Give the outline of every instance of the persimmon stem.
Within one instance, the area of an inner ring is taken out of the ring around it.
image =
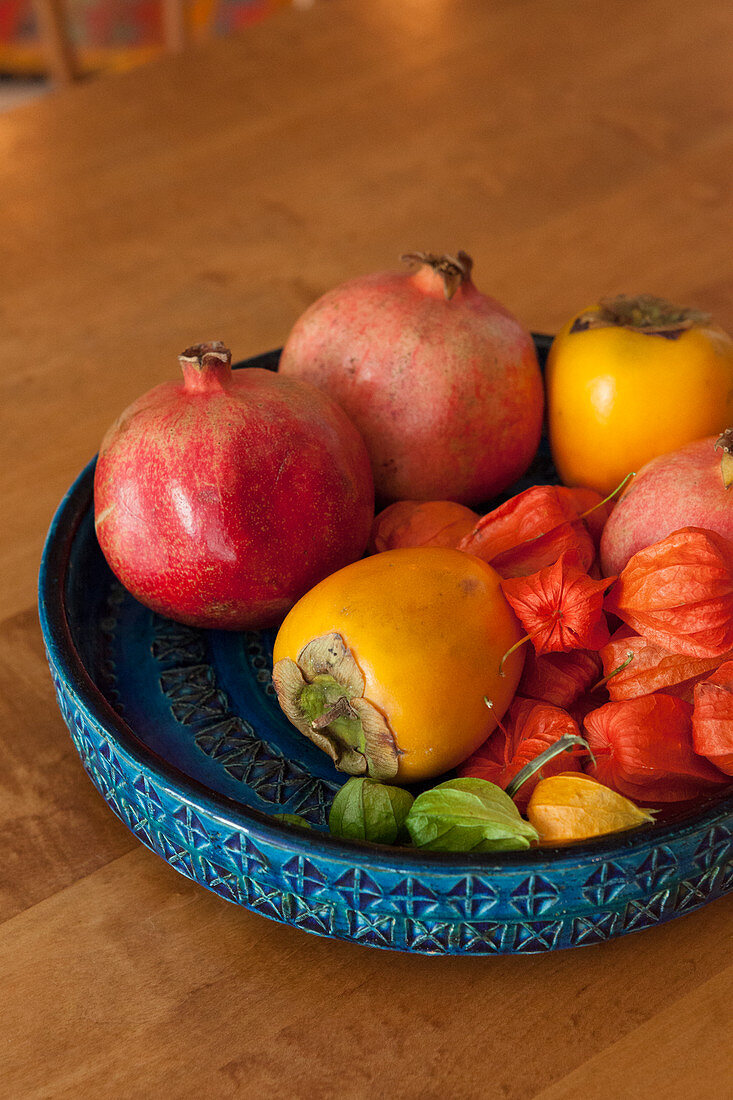
[[[505,789],[506,793],[513,798],[522,785],[535,775],[546,764],[564,752],[570,752],[576,747],[583,748],[592,759],[594,766],[596,762],[593,753],[585,739],[578,735],[570,734],[565,734],[536,757],[525,765],[510,782]]]
[[[629,472],[614,490],[603,499],[584,512],[580,514],[579,518],[583,519],[597,509],[606,503],[618,494],[630,480],[636,476],[636,472]]]
[[[608,681],[628,667],[635,657],[634,651],[627,651],[627,655],[625,661],[607,675],[598,680],[590,689],[591,692],[594,692],[608,682]]]

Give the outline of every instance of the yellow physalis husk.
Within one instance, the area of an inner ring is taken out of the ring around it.
[[[653,812],[638,807],[628,799],[586,775],[575,772],[556,775],[540,780],[532,794],[527,810],[527,817],[539,834],[541,845],[583,840],[636,827],[653,821]]]

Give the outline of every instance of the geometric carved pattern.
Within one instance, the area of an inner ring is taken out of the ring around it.
[[[562,923],[557,921],[525,923],[517,925],[515,930],[514,951],[518,953],[533,953],[543,950],[552,950],[555,946],[562,929]]]
[[[350,911],[348,915],[350,937],[358,942],[378,947],[387,948],[394,946],[394,938],[395,918],[391,916],[371,916],[355,911]]]
[[[597,913],[591,916],[576,918],[573,922],[571,934],[573,946],[581,946],[605,941],[613,935],[618,921],[618,915],[614,912]]]
[[[537,917],[554,907],[560,895],[559,889],[546,879],[537,874],[532,874],[519,885],[511,894],[511,905],[526,917]]]
[[[276,692],[272,682],[272,662],[266,649],[262,644],[260,634],[253,632],[246,635],[245,652],[258,682],[263,685],[264,692],[272,698],[276,698]]]
[[[679,867],[678,862],[673,853],[668,847],[662,845],[652,850],[641,863],[636,870],[636,878],[646,892],[651,893],[673,878]]]
[[[207,644],[202,631],[156,616],[153,621],[152,655],[160,665],[159,684],[175,720],[185,726],[194,726],[194,740],[199,749],[223,768],[231,777],[247,786],[265,803],[280,806],[292,802],[292,811],[315,824],[325,825],[338,786],[313,776],[297,762],[287,759],[278,749],[259,737],[252,725],[233,711],[226,693],[218,687],[215,672],[207,660]],[[266,653],[256,635],[248,635],[246,651],[263,690],[273,691]]]
[[[721,869],[718,865],[709,869],[702,874],[686,880],[679,883],[675,908],[678,912],[696,908],[707,900],[715,888]]]
[[[456,926],[450,922],[432,922],[428,923],[409,919],[406,923],[406,945],[408,949],[429,954],[444,954],[449,953],[457,934]]]
[[[471,875],[463,878],[454,886],[448,890],[446,896],[456,908],[458,915],[467,921],[483,920],[495,909],[499,896],[497,890],[484,879]]]
[[[733,830],[719,824],[710,830],[696,850],[694,858],[695,864],[702,870],[706,870],[725,861],[729,855],[733,855]]]
[[[357,910],[368,908],[384,898],[384,894],[381,888],[367,872],[358,867],[350,869],[339,876],[334,883],[334,888],[337,893],[350,908]]]
[[[665,826],[663,845],[649,840],[649,832],[603,842],[606,858],[537,851],[500,856],[437,855],[339,842],[306,830],[286,829],[264,823],[261,816],[162,771],[155,755],[134,740],[105,729],[74,670],[74,659],[52,625],[59,612],[48,615],[41,600],[41,619],[60,708],[86,773],[121,820],[144,843],[182,873],[228,901],[312,933],[346,939],[383,948],[434,954],[488,954],[529,953],[593,944],[673,918],[733,890],[733,814],[728,800],[705,810],[677,833]],[[175,706],[182,734],[197,739],[198,749],[219,766],[239,770],[274,802],[303,799],[300,812],[323,824],[334,789],[260,739],[249,724],[234,713],[209,664],[206,635],[158,618],[151,650],[171,709]],[[268,652],[252,638],[244,642],[257,683],[267,692]],[[114,635],[120,596],[112,594],[105,609],[102,630]],[[105,667],[106,699],[114,701],[110,664]]]
[[[624,868],[613,862],[605,862],[587,879],[582,891],[584,896],[595,905],[600,908],[619,895],[626,886],[628,878]]]
[[[666,890],[653,895],[643,901],[632,901],[628,903],[624,916],[623,925],[625,930],[641,929],[659,923],[663,916],[670,897],[670,891]]]
[[[389,898],[396,901],[400,911],[411,917],[421,917],[435,913],[438,903],[434,890],[425,883],[412,876],[408,876],[400,881],[394,888],[389,891]]]

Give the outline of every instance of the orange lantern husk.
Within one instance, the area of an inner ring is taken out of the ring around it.
[[[609,633],[603,611],[604,591],[616,578],[594,580],[579,566],[577,556],[567,551],[554,564],[526,577],[502,580],[502,590],[538,654],[576,649],[598,650],[609,641]]]
[[[562,737],[568,735],[579,737],[578,725],[567,712],[561,708],[527,699],[515,697],[505,721],[505,728],[496,732],[458,768],[459,776],[487,779],[505,789],[523,768]],[[579,770],[582,750],[565,753],[543,765],[542,772],[546,775],[575,768]],[[520,809],[525,808],[533,790],[541,776],[537,774],[523,783],[513,798]]]
[[[568,709],[597,681],[602,672],[600,657],[592,650],[576,649],[538,655],[532,647],[527,647],[524,666],[518,689],[519,695]]]
[[[694,706],[692,722],[693,732],[693,744],[696,752],[709,760],[726,775],[733,776],[733,661],[727,661],[706,679],[696,685],[694,689]]]
[[[472,531],[479,519],[478,514],[462,504],[451,501],[397,501],[384,509],[375,517],[368,549],[371,554],[404,547],[437,546],[455,548],[462,539]]]
[[[695,752],[692,739],[692,705],[677,697],[662,692],[627,700],[609,702],[586,715],[584,722],[585,737],[595,757],[595,763],[587,763],[584,771],[626,797],[649,804],[690,800],[721,785],[726,779],[719,770]]]
[[[633,555],[605,599],[606,610],[615,614],[629,626],[648,640],[674,653],[703,658],[716,657],[721,659],[733,649],[733,543],[714,532],[695,527],[687,527],[674,532],[659,542]]]
[[[659,691],[677,695],[691,703],[694,685],[720,664],[720,657],[698,658],[683,654],[672,653],[638,634],[626,626],[622,626],[599,652],[609,695],[612,700],[629,699]]]

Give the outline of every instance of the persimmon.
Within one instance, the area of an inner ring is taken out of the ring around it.
[[[549,353],[546,371],[549,440],[555,465],[564,484],[589,487],[606,495],[625,477],[659,455],[674,451],[691,441],[722,432],[733,420],[733,340],[705,314],[676,306],[648,295],[630,299],[623,296],[597,304],[575,316],[558,332]]]
[[[521,636],[521,629],[502,592],[498,573],[483,561],[450,548],[426,547],[388,551],[360,560],[325,579],[302,598],[286,617],[275,640],[273,677],[281,707],[296,727],[331,756],[339,770],[390,782],[408,783],[440,775],[465,759],[484,741],[510,706],[524,664],[521,651],[513,653],[499,670],[502,657]]]

